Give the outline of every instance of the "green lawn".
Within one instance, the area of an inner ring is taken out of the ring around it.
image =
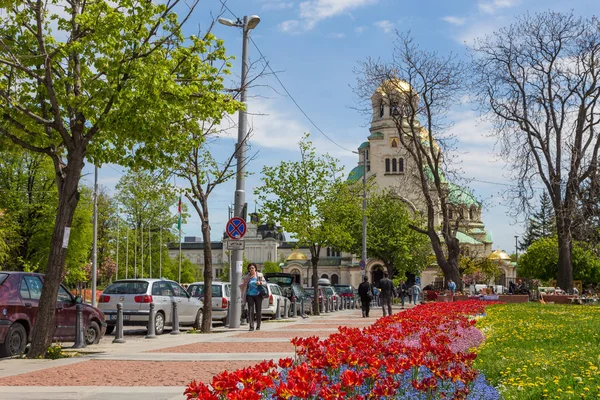
[[[519,304],[493,305],[487,308],[487,316],[478,320],[477,327],[482,330],[486,338],[486,342],[476,350],[478,354],[474,367],[482,371],[492,384],[497,387],[505,399],[600,399],[600,306],[561,305],[529,303]]]

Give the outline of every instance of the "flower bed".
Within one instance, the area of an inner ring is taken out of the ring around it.
[[[484,306],[490,304],[477,301],[445,303],[432,303],[380,319],[365,329],[340,327],[339,332],[322,341],[315,337],[292,339],[297,355],[297,360],[283,359],[277,364],[272,361],[264,361],[252,367],[230,372],[226,371],[214,377],[209,385],[199,382],[191,382],[185,392],[188,399],[362,399],[380,398],[414,399],[452,398],[461,399],[499,399],[497,391],[486,382],[485,377],[471,367],[476,355],[469,350],[478,346],[483,342],[483,334],[474,326],[475,322],[471,317],[484,311]]]

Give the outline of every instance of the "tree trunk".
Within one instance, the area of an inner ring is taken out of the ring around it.
[[[557,280],[557,286],[566,291],[572,290],[573,286],[572,250],[572,236],[569,222],[561,221],[557,221],[558,245],[558,257]]]
[[[28,358],[37,358],[44,356],[52,341],[56,327],[55,322],[55,312],[59,287],[63,278],[67,249],[62,245],[65,234],[65,228],[71,226],[73,218],[79,199],[78,184],[84,164],[84,154],[71,154],[68,159],[68,166],[61,170],[57,170],[57,182],[59,187],[58,194],[59,198],[56,219],[51,241],[50,251],[37,315],[33,331],[31,347],[28,353]],[[65,173],[64,178],[59,174]]]
[[[318,249],[313,245],[311,248],[311,254],[312,276],[313,281],[314,295],[312,305],[313,315],[320,315],[319,308],[319,295],[318,278],[319,280],[318,273],[318,266],[320,247]],[[327,300],[324,297],[323,301]],[[307,286],[309,286],[308,283],[307,281]]]
[[[453,280],[456,284],[458,291],[462,291],[463,285],[459,269],[459,253],[460,255],[459,241],[455,238],[447,238],[445,242],[448,256],[445,256],[442,245],[436,232],[430,233],[429,234],[431,242],[436,258],[437,263],[443,272],[445,281]]]
[[[203,301],[204,301],[201,332],[206,333],[210,332],[212,325],[212,284],[213,280],[212,265],[212,255],[210,231],[210,227],[208,217],[208,205],[206,199],[203,199],[202,203],[204,219],[202,221],[202,230],[204,250],[203,252],[204,260],[204,294]]]

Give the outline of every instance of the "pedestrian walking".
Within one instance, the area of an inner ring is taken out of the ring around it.
[[[365,276],[362,283],[358,286],[358,294],[361,300],[362,313],[362,317],[369,317],[370,306],[370,302],[371,302],[374,296],[373,287],[369,282],[367,276]]]
[[[263,297],[258,286],[265,285],[265,288],[267,283],[262,273],[258,272],[257,265],[251,262],[248,266],[248,272],[245,276],[240,286],[242,295],[242,309],[244,309],[247,303],[248,307],[249,330],[254,332],[256,320],[256,330],[260,330],[262,313],[262,303]]]
[[[407,291],[409,304],[411,304],[412,300],[413,288],[413,286],[410,286]]]
[[[403,310],[404,309],[405,301],[405,297],[407,293],[407,286],[405,282],[403,281],[401,281],[401,282],[397,289],[397,293],[401,300],[401,305]]]
[[[414,304],[416,305],[418,300],[418,298],[421,292],[421,288],[416,283],[411,287],[412,291],[412,299]]]
[[[448,288],[450,291],[452,296],[454,296],[456,291],[456,283],[452,280],[450,279],[448,283]]]
[[[388,272],[384,271],[383,277],[379,282],[378,286],[380,290],[380,295],[382,308],[384,318],[386,315],[386,307],[387,309],[387,315],[392,315],[392,300],[394,293],[394,287],[393,283],[389,278]]]

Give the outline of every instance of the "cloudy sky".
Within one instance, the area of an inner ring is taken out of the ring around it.
[[[297,144],[304,132],[310,132],[313,141],[322,153],[328,152],[338,158],[348,171],[356,165],[358,157],[351,153],[368,137],[368,118],[355,109],[360,102],[351,89],[357,80],[354,70],[359,62],[369,57],[389,59],[397,32],[411,31],[415,41],[425,50],[435,50],[442,54],[455,53],[461,58],[468,59],[467,45],[472,43],[474,38],[481,37],[509,24],[519,15],[551,9],[557,11],[574,11],[578,16],[600,15],[600,0],[491,0],[487,1],[441,0],[408,1],[402,0],[315,0],[297,1],[275,0],[202,0],[188,26],[189,34],[205,30],[212,18],[217,16],[224,2],[227,8],[222,17],[233,19],[247,15],[260,15],[261,21],[251,35],[258,49],[251,43],[249,51],[251,61],[261,65],[259,49],[286,89],[272,76],[265,76],[256,81],[249,94],[249,120],[253,133],[248,154],[255,156],[247,168],[252,175],[246,181],[246,196],[251,212],[255,206],[253,188],[260,183],[260,171],[264,165],[276,165],[282,160],[296,159],[299,155]],[[458,138],[460,166],[474,193],[485,204],[483,218],[487,228],[493,232],[494,247],[514,252],[515,236],[523,233],[523,223],[507,215],[508,206],[502,194],[510,182],[503,172],[506,168],[495,147],[495,140],[489,136],[489,125],[479,120],[473,105],[465,104],[453,111],[450,116],[454,123],[453,132]],[[213,240],[218,240],[222,235],[228,212],[227,205],[232,203],[235,183],[231,182],[213,193],[211,203]],[[229,85],[234,88],[239,80],[241,49],[241,31],[236,28],[216,25],[212,32],[224,40],[229,54],[237,57]],[[100,171],[99,182],[112,191],[122,171],[118,166],[104,166]],[[199,221],[193,214],[184,227],[184,236],[201,236]],[[215,154],[223,154],[233,148],[236,134],[233,130],[231,137],[214,144]],[[326,138],[296,106],[295,101],[304,112],[334,143]]]

